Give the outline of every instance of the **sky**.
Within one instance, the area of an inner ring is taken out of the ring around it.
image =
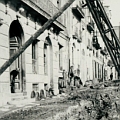
[[[111,11],[111,22],[113,26],[119,26],[120,24],[120,0],[105,0],[105,4],[111,6],[109,8]]]

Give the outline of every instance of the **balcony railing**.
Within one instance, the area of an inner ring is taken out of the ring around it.
[[[109,54],[107,52],[107,49],[106,48],[102,48],[100,52],[101,52],[101,54],[105,55]]]
[[[80,35],[77,40],[80,44],[82,41],[82,37]]]
[[[88,48],[91,52],[92,49],[92,46],[91,45],[87,45],[87,50]]]
[[[88,39],[88,43],[87,48],[88,49],[91,51],[92,49],[92,45],[90,39]]]
[[[87,25],[87,28],[90,33],[93,31],[94,31],[94,23],[92,19],[91,20],[91,16]]]
[[[73,14],[75,15],[78,20],[81,20],[81,18],[84,18],[85,14],[84,16],[84,12],[83,12],[81,7],[77,5],[75,6],[77,7],[73,7],[72,10]]]
[[[37,74],[37,60],[36,59],[32,59],[32,72],[35,74]]]
[[[81,30],[79,30],[78,38],[77,42],[78,41],[79,43],[82,42],[82,34]]]
[[[73,37],[74,39],[78,39],[78,27],[76,25],[73,32]]]
[[[81,31],[77,29],[79,28],[76,27],[74,32],[73,37],[75,40],[76,38],[79,43],[82,42],[82,38]]]
[[[96,50],[101,49],[100,44],[99,45],[97,36],[93,36],[93,42],[92,43],[94,48],[95,46]]]
[[[78,39],[78,34],[75,32],[73,35],[74,40],[75,39]]]
[[[58,12],[59,9],[49,0],[20,0],[25,3],[29,6],[31,7],[38,12],[40,12],[40,14],[41,14],[47,18],[47,19],[51,18],[49,17],[52,16],[57,12]],[[63,22],[64,18],[62,17],[64,17],[62,14],[61,16],[57,18],[57,20],[60,24],[64,25],[64,20]]]
[[[112,61],[113,60],[108,60],[107,65],[111,67],[115,66],[114,65]]]

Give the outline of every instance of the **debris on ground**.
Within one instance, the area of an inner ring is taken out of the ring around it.
[[[114,86],[109,87],[100,88],[102,87],[96,88],[91,89],[90,87],[84,87],[80,89],[73,88],[75,89],[71,90],[65,90],[68,92],[63,93],[47,100],[46,99],[38,101],[39,105],[29,108],[19,110],[15,111],[10,114],[8,114],[0,119],[1,120],[26,120],[30,119],[35,120],[120,120],[120,86]]]

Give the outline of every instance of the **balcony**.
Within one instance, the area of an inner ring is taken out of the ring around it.
[[[74,34],[73,37],[73,39],[76,39],[78,43],[81,43],[82,41],[82,37],[80,36],[77,35],[79,34]]]
[[[45,23],[47,20],[48,19],[52,16],[57,12],[58,12],[59,9],[49,0],[21,0],[24,4],[24,5],[28,7],[24,7],[30,11],[31,12],[30,15],[32,13],[36,15],[37,12],[39,14],[39,18],[41,18],[41,20],[46,20]],[[62,14],[59,18],[58,16],[58,18],[54,23],[56,26],[60,28],[60,30],[64,30],[65,29],[64,20],[63,22],[64,19]],[[33,11],[30,10],[32,7]]]
[[[73,37],[73,39],[78,39],[78,33],[76,32],[74,32]]]
[[[114,65],[112,61],[113,60],[108,60],[107,64],[109,67],[113,67]]]
[[[76,39],[78,43],[81,43],[82,42],[81,31],[79,29],[79,32],[77,26],[76,29],[73,35],[73,39]]]
[[[90,19],[87,25],[87,30],[91,33],[93,30],[94,32],[94,23],[92,19],[91,20],[91,16]]]
[[[83,19],[85,15],[84,14],[84,13],[81,8],[77,5],[75,6],[77,7],[72,7],[72,11],[75,16],[78,20],[81,20],[82,17]]]
[[[98,40],[97,36],[93,36],[93,44],[92,42],[93,46],[93,47],[97,48],[95,49],[97,50],[101,49],[99,42],[98,44]]]
[[[108,53],[107,54],[107,50],[104,46],[104,48],[102,48],[100,52],[101,52],[102,55],[107,55]]]
[[[77,40],[78,43],[81,43],[82,41],[82,37],[80,35]]]
[[[88,43],[87,48],[88,49],[91,51],[92,50],[92,46],[91,41],[92,40],[88,39]]]
[[[78,43],[82,42],[82,31],[81,30],[78,31],[79,33],[77,41],[80,42]]]
[[[92,51],[92,46],[91,45],[87,45],[87,49],[90,49],[88,50]]]

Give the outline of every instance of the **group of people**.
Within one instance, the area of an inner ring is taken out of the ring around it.
[[[74,70],[73,72],[73,66],[71,66],[69,73],[69,77],[70,81],[69,84],[71,87],[76,86],[78,88],[80,88],[83,84],[80,77],[80,69]]]
[[[75,86],[78,88],[81,88],[79,87],[83,85],[83,84],[80,77],[80,70],[79,69],[75,70],[73,70],[73,65],[72,67],[71,65],[70,70],[68,74],[68,80],[67,84],[71,86],[71,89],[74,85]],[[11,79],[10,78],[11,81],[11,85],[10,83],[11,87],[11,93],[15,93],[15,79],[16,77],[19,73],[19,69],[14,69],[16,70],[11,71],[10,75]],[[59,86],[59,88],[65,87],[66,85],[66,83],[62,84],[64,83],[60,84],[62,83],[59,84],[58,82]],[[66,79],[65,76],[64,79]],[[52,92],[51,92],[52,94],[54,93]]]

